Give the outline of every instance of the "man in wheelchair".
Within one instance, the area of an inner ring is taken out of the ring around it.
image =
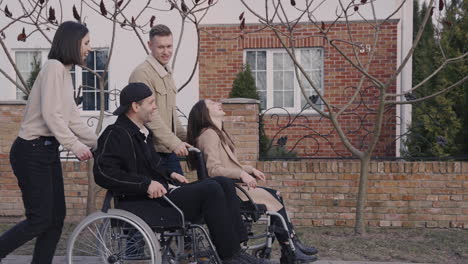
[[[107,127],[98,140],[98,148],[95,154],[94,174],[96,183],[102,187],[110,190],[119,194],[119,201],[131,201],[134,206],[138,207],[140,217],[149,219],[156,213],[157,203],[164,203],[163,199],[156,199],[165,196],[182,210],[186,220],[193,221],[203,219],[209,230],[217,252],[223,263],[230,264],[269,263],[268,260],[258,259],[241,251],[240,244],[248,238],[240,215],[238,202],[234,185],[229,179],[218,177],[192,183],[188,183],[184,176],[166,169],[159,156],[153,146],[153,133],[144,125],[152,121],[152,115],[156,110],[155,99],[149,87],[142,83],[130,83],[120,93],[120,107],[113,113],[118,116],[115,123]]]

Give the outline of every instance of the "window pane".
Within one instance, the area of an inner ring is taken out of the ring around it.
[[[315,69],[320,69],[322,65],[323,61],[322,54],[322,50],[320,49],[315,49],[311,51],[311,60],[312,68]]]
[[[302,93],[302,91],[300,95],[301,97],[301,108],[304,107],[307,102]],[[307,97],[311,96],[312,95],[316,93],[311,90],[306,90]]]
[[[15,62],[20,72],[21,76],[28,86],[32,87],[33,83],[34,83],[35,79],[29,80],[34,72],[36,77],[41,66],[41,62],[40,51],[16,51],[15,54]],[[27,96],[18,88],[16,88],[16,98],[21,100],[23,99],[27,99]],[[16,76],[16,82],[21,83],[19,76]],[[36,65],[40,67],[36,68]]]
[[[256,69],[256,65],[255,61],[256,61],[255,55],[255,51],[247,51],[246,57],[246,61],[249,65],[252,71],[255,71]]]
[[[283,68],[283,54],[281,53],[273,53],[273,70],[282,70]]]
[[[321,81],[322,77],[321,75],[321,71],[314,71],[309,73],[308,72],[310,80],[311,79],[313,84],[317,89],[321,90]]]
[[[257,72],[256,76],[257,76],[256,82],[257,90],[260,91],[265,91],[266,89],[266,72]]]
[[[100,110],[101,109],[100,106],[100,102],[101,94],[98,90],[96,93],[96,110]],[[104,108],[105,106],[104,110],[108,110],[109,99],[108,101],[109,94],[105,92],[104,95],[105,100],[104,101]]]
[[[91,91],[83,91],[83,110],[95,110],[95,93]]]
[[[84,72],[82,73],[82,77],[83,85],[86,86],[90,86],[88,87],[84,87],[83,90],[92,90],[94,91],[93,87],[96,87],[95,78],[93,74],[88,72]]]
[[[107,51],[103,50],[99,50],[101,51],[96,51],[96,70],[104,70],[107,58]]]
[[[93,111],[100,110],[100,101],[98,78],[94,74],[82,69],[82,85],[87,87],[83,87],[83,110]],[[87,66],[98,74],[102,76],[104,72],[105,63],[108,57],[108,50],[98,50],[96,51],[92,51],[87,58],[86,61]],[[108,100],[108,95],[106,92],[105,97],[105,110],[108,110],[109,103]],[[108,83],[107,83],[103,90],[108,90]],[[108,74],[105,79],[108,80]]]
[[[284,64],[283,69],[286,70],[294,70],[293,65],[294,67],[293,61],[287,53],[285,53],[283,54],[284,58]]]
[[[301,53],[301,64],[305,70],[306,68],[307,70],[312,69],[312,62],[311,58],[312,54],[311,55],[311,50],[302,50]]]
[[[28,54],[28,52],[16,52],[16,63],[19,70],[20,71],[26,72],[30,70],[30,62]]]
[[[273,90],[275,91],[279,91],[283,90],[283,72],[279,71],[280,72],[274,72],[273,75],[274,79]]]
[[[286,107],[294,107],[294,91],[289,91],[291,92],[284,92],[284,101],[283,106]]]
[[[311,89],[311,86],[309,82],[305,76],[301,74],[300,73],[301,77],[301,84],[303,85],[304,89]],[[310,77],[312,73],[311,71],[306,71],[307,75]]]
[[[258,92],[260,99],[260,105],[261,109],[266,109],[266,91],[262,92]]]
[[[293,91],[294,89],[294,72],[292,71],[286,71],[282,74],[284,74],[284,85],[283,90]]]
[[[266,51],[260,51],[258,52],[257,53],[257,70],[266,70]]]
[[[281,91],[274,91],[274,95],[273,93],[274,99],[274,105],[272,106],[277,107],[283,107],[283,92]]]

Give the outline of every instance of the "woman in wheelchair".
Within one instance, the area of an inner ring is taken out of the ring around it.
[[[257,188],[257,180],[265,180],[265,175],[260,171],[250,166],[240,164],[235,154],[235,148],[234,143],[230,136],[223,128],[223,123],[225,114],[222,108],[222,104],[208,99],[201,100],[194,105],[189,115],[187,135],[188,143],[198,148],[203,152],[206,163],[207,172],[210,177],[217,176],[223,176],[242,181],[243,185],[247,186],[246,192],[252,198],[255,203],[265,205],[268,211],[276,212],[280,214],[285,221],[289,230],[285,229],[280,217],[272,215],[272,221],[275,228],[275,235],[281,246],[281,263],[308,263],[318,259],[314,256],[318,251],[313,247],[305,246],[299,239],[295,233],[293,226],[288,217],[284,205],[283,201],[278,191],[269,188],[261,187]],[[196,168],[196,162],[189,155],[189,165],[191,169]],[[237,194],[244,202],[246,198],[243,192],[238,190]],[[291,250],[289,240],[293,242],[295,250]]]
[[[240,244],[247,237],[239,211],[239,206],[234,186],[230,180],[222,177],[187,184],[185,177],[164,167],[158,154],[153,145],[153,134],[145,125],[150,122],[156,109],[155,100],[151,90],[144,83],[130,83],[120,92],[120,107],[113,113],[119,117],[115,123],[107,127],[98,140],[98,148],[95,154],[94,174],[96,183],[102,187],[121,194],[119,201],[134,202],[133,207],[138,208],[138,212],[132,212],[143,219],[148,219],[157,214],[158,203],[164,202],[157,198],[164,196],[182,210],[186,220],[191,222],[203,219],[209,230],[218,254],[224,264],[238,264],[269,263],[269,261],[255,258],[241,251]],[[175,187],[173,182],[180,182],[181,186]]]

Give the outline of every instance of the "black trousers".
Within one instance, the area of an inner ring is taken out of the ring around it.
[[[158,153],[163,160],[166,168],[182,175],[184,175],[183,171],[181,167],[179,158],[178,157],[175,153],[168,153],[158,152]]]
[[[40,137],[34,140],[25,140],[18,137],[13,144],[10,153],[10,160],[14,173],[18,180],[18,184],[21,190],[25,211],[26,219],[13,227],[0,236],[0,260],[25,243],[34,238],[37,238],[33,255],[32,263],[39,264],[46,264],[51,263],[56,247],[61,235],[64,220],[66,213],[63,178],[58,148],[59,144],[55,138],[51,137]]]
[[[226,259],[231,257],[240,250],[240,242],[248,237],[240,215],[239,204],[235,190],[234,184],[230,179],[222,177],[215,177],[184,185],[172,191],[167,197],[173,201],[184,213],[187,220],[194,221],[203,218],[210,232],[212,240],[221,259]]]

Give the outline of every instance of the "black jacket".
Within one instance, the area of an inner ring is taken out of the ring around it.
[[[99,186],[121,194],[138,194],[146,196],[148,187],[152,180],[159,181],[167,190],[168,182],[172,182],[169,175],[173,172],[167,169],[163,166],[161,158],[154,148],[153,142],[153,135],[151,131],[145,141],[145,135],[141,133],[139,127],[125,115],[120,115],[114,124],[107,127],[98,140],[98,147],[94,154],[95,161],[93,170],[95,181]]]

